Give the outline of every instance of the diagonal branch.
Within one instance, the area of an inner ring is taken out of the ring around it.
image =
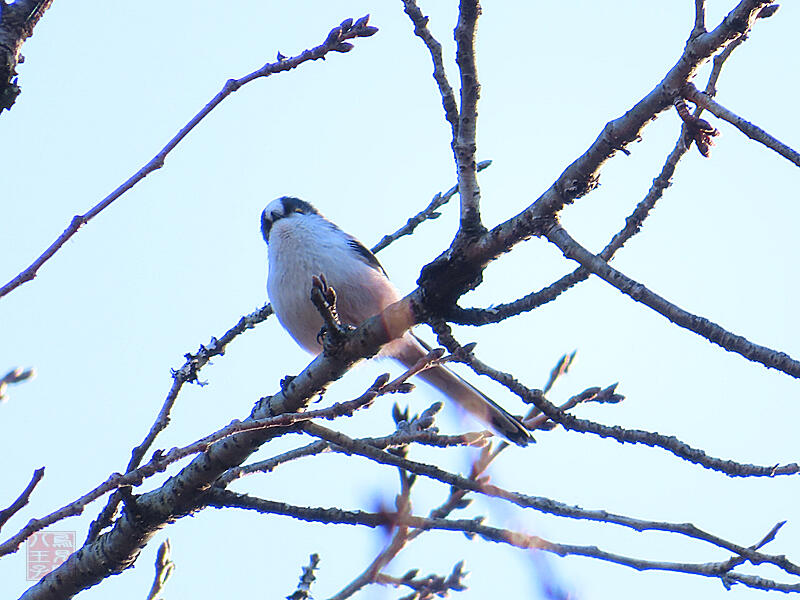
[[[526,402],[535,405],[547,417],[567,430],[598,435],[600,437],[613,439],[621,443],[640,444],[652,447],[659,447],[687,461],[732,477],[773,477],[781,475],[794,475],[800,473],[800,465],[794,463],[767,466],[747,464],[710,456],[702,450],[695,448],[673,436],[662,435],[656,432],[605,425],[592,421],[575,417],[548,401],[540,391],[526,387],[510,374],[494,369],[470,354],[466,362],[479,374],[487,375],[513,392]],[[592,388],[573,397],[567,406],[576,401],[585,401],[599,392],[599,388]]]
[[[774,151],[796,165],[800,167],[800,154],[770,134],[721,105],[707,94],[698,90],[691,82],[684,87],[683,93],[684,97],[698,106],[707,110],[719,118],[728,122],[738,129],[749,138],[760,143]]]
[[[401,237],[412,234],[415,229],[425,220],[438,218],[442,213],[437,212],[439,208],[448,202],[458,191],[458,185],[455,185],[447,191],[443,193],[437,193],[426,208],[416,215],[408,219],[407,223],[402,227],[393,233],[385,235],[376,245],[371,248],[372,253],[377,253]],[[477,171],[479,172],[491,165],[492,160],[486,160],[477,163]]]
[[[212,445],[179,472],[158,488],[137,498],[136,515],[124,510],[110,530],[84,546],[22,595],[27,600],[36,598],[69,597],[100,582],[111,574],[121,573],[135,562],[143,548],[161,528],[194,510],[197,499],[227,470],[240,464],[264,443],[287,432],[286,427],[260,428],[238,433]],[[382,345],[400,336],[416,322],[413,295],[395,303],[351,332],[335,356],[321,354],[279,392],[256,403],[249,420],[261,419],[302,411],[312,398],[363,358],[376,354]]]
[[[769,1],[761,0],[742,0],[712,31],[689,39],[678,61],[652,90],[621,116],[607,123],[598,137],[585,152],[569,165],[553,184],[533,204],[517,215],[500,224],[465,249],[463,258],[475,265],[484,265],[529,237],[539,235],[546,224],[542,220],[548,220],[566,205],[586,194],[597,186],[600,169],[618,150],[639,139],[644,128],[660,113],[672,107],[672,103],[688,81],[694,77],[698,69],[714,55],[748,31],[758,12]],[[447,254],[436,260],[447,261]],[[431,270],[431,276],[438,275],[438,270]]]
[[[432,262],[425,266],[418,281],[420,288],[415,294],[427,311],[437,317],[447,315],[455,302],[466,292],[476,287],[481,282],[481,272],[490,262],[532,236],[540,236],[551,220],[565,205],[586,194],[597,186],[600,169],[617,152],[640,137],[645,126],[663,111],[669,108],[684,86],[711,57],[747,32],[759,11],[769,1],[765,0],[743,0],[711,31],[689,39],[679,60],[650,92],[623,115],[607,123],[598,137],[585,152],[568,166],[551,186],[526,209],[466,244],[456,242]],[[449,281],[447,286],[440,285],[443,280]]]
[[[456,306],[447,316],[448,320],[455,323],[469,325],[481,325],[499,322],[513,316],[530,311],[556,299],[559,295],[588,278],[590,273],[581,266],[542,289],[512,302],[498,305],[488,309],[463,308]],[[646,195],[626,219],[624,227],[613,237],[599,255],[608,262],[615,254],[632,237],[639,232],[644,221],[670,185],[678,163],[689,150],[684,141],[687,129],[683,125],[677,142],[668,156],[659,174],[653,181]],[[713,58],[713,66],[706,85],[705,94],[712,96],[716,94],[716,86],[724,64],[736,48],[747,39],[747,34],[743,33]],[[695,117],[699,117],[703,110],[700,105],[693,113]],[[697,9],[704,9],[704,0],[696,0],[703,5]]]
[[[636,301],[646,305],[677,325],[695,333],[729,351],[737,353],[750,360],[783,372],[795,378],[800,378],[800,363],[786,354],[754,343],[741,336],[732,333],[703,317],[695,315],[684,310],[613,268],[598,256],[592,254],[571,237],[557,222],[553,221],[543,234],[561,250],[565,257],[579,262],[582,266]]]
[[[261,308],[248,315],[241,317],[237,323],[218,339],[213,337],[208,345],[201,345],[198,351],[194,354],[189,353],[185,355],[186,361],[182,367],[173,372],[173,383],[151,428],[141,443],[133,449],[131,457],[125,472],[129,473],[138,467],[157,437],[170,423],[170,413],[184,384],[194,382],[203,383],[198,380],[199,372],[213,357],[224,354],[227,345],[241,334],[267,319],[273,312],[271,305],[267,304]],[[103,529],[109,525],[122,499],[116,491],[94,521],[90,524],[86,542],[94,541]]]
[[[351,416],[355,411],[368,405],[377,397],[386,393],[393,393],[404,390],[395,386],[387,386],[389,374],[380,375],[366,392],[356,399],[336,404],[324,409],[304,412],[289,412],[265,418],[251,418],[244,421],[234,420],[231,424],[186,446],[172,449],[165,454],[158,451],[148,463],[123,475],[114,474],[101,484],[77,500],[43,518],[31,521],[23,529],[0,546],[0,556],[16,551],[25,539],[34,533],[64,518],[81,514],[86,505],[112,490],[126,486],[140,485],[144,479],[165,470],[168,465],[188,456],[207,452],[215,443],[222,447],[227,443],[236,443],[236,438],[270,430],[274,430],[268,436],[274,437],[287,432],[287,428],[300,422],[316,418],[332,420],[341,416]]]
[[[291,58],[283,58],[273,63],[268,63],[259,69],[239,79],[231,79],[227,81],[220,92],[193,117],[149,162],[86,213],[74,216],[66,229],[35,261],[0,289],[0,298],[26,282],[35,278],[39,269],[82,227],[148,175],[162,167],[168,154],[215,108],[226,98],[244,85],[256,79],[291,70],[308,61],[322,59],[331,52],[348,52],[354,46],[345,40],[371,36],[377,32],[377,28],[367,25],[367,16],[353,24],[351,18],[332,29],[323,43]]]
[[[468,308],[464,309],[456,305],[447,316],[447,320],[458,324],[481,325],[499,322],[513,316],[530,311],[554,300],[563,293],[589,277],[590,272],[583,267],[579,267],[571,273],[565,275],[545,288],[527,295],[512,302],[498,305],[488,309]],[[608,261],[632,236],[639,232],[642,224],[664,192],[666,188],[670,186],[677,164],[687,151],[682,132],[676,144],[666,160],[659,175],[655,178],[646,195],[627,218],[624,227],[615,235],[599,255]]]

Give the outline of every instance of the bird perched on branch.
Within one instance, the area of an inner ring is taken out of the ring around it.
[[[269,204],[261,215],[261,230],[268,247],[269,272],[267,285],[269,298],[278,320],[300,346],[315,356],[323,350],[318,335],[323,323],[321,316],[310,300],[312,277],[322,277],[336,292],[338,316],[343,324],[357,326],[399,300],[401,296],[372,252],[325,217],[309,203],[293,197],[281,197]],[[441,364],[421,372],[417,375],[431,384],[491,429],[511,442],[523,446],[534,439],[522,423],[470,384]],[[426,346],[408,330],[402,337],[384,346],[379,355],[392,357],[408,368],[428,354]]]

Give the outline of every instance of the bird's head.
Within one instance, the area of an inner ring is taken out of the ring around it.
[[[291,218],[300,215],[319,215],[320,213],[309,203],[297,198],[285,196],[275,200],[268,204],[262,213],[261,220],[261,230],[265,242],[269,243],[269,234],[274,223],[279,220],[285,218]]]

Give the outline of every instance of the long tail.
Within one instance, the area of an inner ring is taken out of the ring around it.
[[[431,384],[492,430],[507,440],[523,447],[534,440],[531,434],[519,420],[469,383],[442,365],[425,370],[417,376]],[[404,337],[409,343],[403,344],[401,348],[391,354],[407,367],[414,364],[426,354],[427,345],[412,334]]]

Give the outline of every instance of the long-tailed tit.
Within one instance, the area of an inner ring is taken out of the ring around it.
[[[374,255],[355,238],[341,230],[307,202],[293,197],[281,197],[268,205],[261,215],[261,230],[268,247],[269,272],[267,286],[270,302],[280,322],[300,346],[313,355],[319,354],[323,348],[317,336],[323,324],[321,316],[310,301],[312,277],[321,275],[336,292],[338,315],[342,323],[357,326],[399,300],[401,296]],[[494,431],[510,441],[522,446],[532,441],[531,435],[521,422],[464,380],[442,365],[422,371],[419,376],[434,386]],[[409,331],[384,347],[379,355],[392,357],[408,368],[427,354],[424,344]]]

